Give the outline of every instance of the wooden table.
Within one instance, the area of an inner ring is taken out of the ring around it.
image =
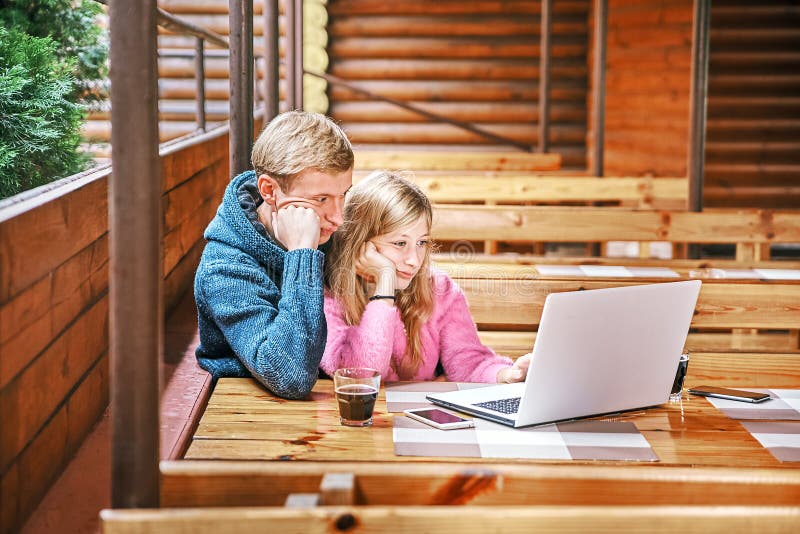
[[[341,426],[338,419],[338,411],[331,380],[319,380],[309,400],[293,401],[276,398],[251,379],[219,379],[185,457],[192,460],[300,460],[320,462],[424,462],[560,464],[631,465],[637,462],[484,459],[480,458],[432,458],[395,456],[393,450],[392,419],[396,414],[387,413],[383,387],[376,405],[373,427],[353,428]],[[780,463],[736,421],[729,418],[710,404],[706,399],[685,395],[681,404],[671,404],[623,415],[618,418],[633,422],[648,441],[660,459],[659,466],[684,466],[769,467],[796,469],[797,465]]]

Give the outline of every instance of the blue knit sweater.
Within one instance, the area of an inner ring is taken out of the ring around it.
[[[205,231],[206,245],[196,273],[194,289],[198,312],[200,343],[196,352],[199,365],[216,377],[254,377],[277,396],[294,399],[308,395],[316,381],[326,338],[326,326],[323,301],[323,271],[324,253],[318,250],[302,249],[287,252],[273,241],[257,218],[256,209],[261,201],[256,185],[256,174],[250,170],[234,178],[228,186],[216,215]]]

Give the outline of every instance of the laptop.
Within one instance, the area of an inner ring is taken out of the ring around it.
[[[694,311],[701,284],[699,280],[548,294],[545,302],[530,365],[525,382],[430,394],[426,397],[432,403],[514,427],[529,426],[639,409],[664,403],[669,396]]]

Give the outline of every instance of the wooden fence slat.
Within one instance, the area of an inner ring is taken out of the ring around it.
[[[53,200],[0,223],[0,240],[4,245],[0,250],[0,303],[5,303],[12,297],[56,268],[66,259],[75,255],[107,232],[107,173],[101,172],[84,179],[82,185],[70,194]]]
[[[0,307],[0,331],[4,332],[0,340],[0,351],[4,355],[0,359],[0,390],[23,368],[30,363],[78,316],[94,304],[98,297],[106,291],[108,286],[108,247],[106,234],[60,266],[48,276],[28,288]]]
[[[59,336],[47,350],[11,382],[0,391],[0,403],[4,407],[3,431],[0,437],[0,470],[4,470],[39,431],[62,402],[68,397],[69,393],[107,349],[108,341],[108,298],[106,294]]]

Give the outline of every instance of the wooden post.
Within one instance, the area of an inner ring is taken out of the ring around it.
[[[551,28],[552,0],[542,0],[541,4],[540,41],[539,92],[539,103],[538,108],[539,114],[538,135],[539,139],[538,150],[541,154],[549,151],[549,113],[550,103],[549,99],[550,81]]]
[[[709,61],[710,0],[694,0],[692,55],[691,70],[690,125],[688,153],[688,199],[687,210],[700,212],[703,208],[703,185],[706,127],[708,71]],[[700,247],[696,245],[689,245],[688,254],[690,258],[700,258]]]
[[[252,0],[229,0],[230,46],[230,174],[231,178],[250,168],[250,152],[252,147],[253,133],[253,9]]]
[[[326,506],[351,506],[355,504],[355,477],[353,473],[326,473],[323,477],[320,486],[320,504]]]
[[[709,57],[710,0],[694,0],[693,39],[692,48],[690,112],[690,129],[688,153],[689,157],[688,165],[689,189],[687,210],[700,212],[703,208],[703,191],[704,149],[706,133],[707,92]]]
[[[295,36],[295,19],[297,15],[295,11],[295,4],[294,0],[284,0],[284,43],[285,87],[285,99],[289,110],[297,109],[298,105],[295,100],[296,94],[295,88],[297,76],[295,70],[296,63]]]
[[[196,121],[198,130],[205,131],[206,127],[205,100],[205,81],[204,58],[204,39],[197,36],[195,50],[195,70],[196,92]]]
[[[304,109],[303,92],[303,70],[304,66],[303,57],[303,0],[293,0],[295,5],[294,10],[295,14],[294,21],[294,48],[295,54],[293,59],[295,80],[294,85],[295,96],[294,97],[296,109]]]
[[[113,508],[154,508],[159,506],[159,371],[163,342],[161,182],[158,140],[157,41],[157,21],[156,0],[115,0],[110,6],[110,79],[112,86],[112,173],[109,190],[110,272],[110,354],[112,441],[112,489],[111,504]]]
[[[593,84],[592,101],[593,105],[592,114],[592,128],[594,139],[593,154],[591,174],[595,176],[604,176],[604,140],[605,106],[606,37],[607,29],[607,0],[594,0],[594,47]]]
[[[279,113],[279,104],[280,100],[279,87],[280,74],[279,67],[279,15],[278,0],[264,0],[264,35],[265,75],[264,79],[265,113],[264,122],[267,123]]]

